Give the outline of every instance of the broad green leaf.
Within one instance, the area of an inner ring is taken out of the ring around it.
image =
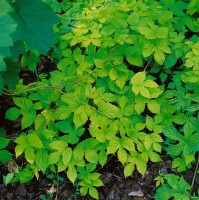
[[[114,33],[116,29],[115,28],[113,25],[106,25],[108,26],[104,26],[101,32],[102,35],[110,35]]]
[[[132,86],[133,85],[137,85],[135,86],[140,85],[145,81],[146,78],[146,76],[145,72],[139,72],[135,74],[131,79]]]
[[[12,173],[9,173],[5,176],[3,176],[3,182],[5,185],[6,187],[8,183],[12,180],[14,176],[14,172],[10,172]]]
[[[85,152],[85,156],[86,160],[92,163],[97,163],[98,159],[98,156],[95,150],[91,149],[87,149]]]
[[[149,116],[147,114],[146,121],[146,126],[148,130],[152,131],[154,126],[154,124],[153,119]]]
[[[21,114],[21,111],[17,108],[13,107],[15,108],[11,108],[6,111],[6,113],[5,118],[10,120],[13,121],[17,119]]]
[[[98,155],[98,160],[101,166],[104,166],[106,164],[107,160],[107,154],[105,150],[101,150]]]
[[[127,159],[127,152],[123,149],[119,149],[117,153],[118,158],[120,162],[124,165],[126,163]]]
[[[45,128],[46,124],[46,119],[44,115],[40,114],[39,113],[36,117],[35,122],[35,130],[37,131],[41,129]]]
[[[139,91],[142,96],[150,99],[151,97],[148,89],[144,87],[140,86],[140,87]]]
[[[15,148],[15,150],[16,158],[20,156],[25,150],[25,147],[21,145],[17,145]]]
[[[67,119],[72,112],[70,108],[70,106],[61,106],[57,108],[56,109],[54,115],[55,115],[55,119],[58,120],[63,120]]]
[[[179,157],[177,157],[173,160],[172,164],[172,168],[177,168],[177,171],[180,172],[186,171],[186,164],[185,160]]]
[[[164,52],[160,51],[156,51],[154,54],[154,58],[157,63],[157,64],[162,65],[163,65],[163,64],[165,60],[165,56]]]
[[[67,171],[67,175],[70,181],[74,184],[75,181],[77,177],[77,172],[74,166],[69,166],[68,170]]]
[[[91,196],[92,197],[95,199],[98,199],[98,192],[94,187],[90,187],[89,189],[89,193]]]
[[[106,116],[110,117],[111,118],[115,118],[119,115],[119,111],[118,107],[110,103],[102,101],[101,101],[96,105],[98,106],[98,110],[103,114]]]
[[[50,145],[51,148],[61,152],[68,146],[67,142],[65,142],[61,140],[57,140],[57,141],[52,142]]]
[[[91,107],[83,105],[81,106],[74,111],[74,122],[77,128],[84,124],[85,124],[88,119],[88,115],[90,108]]]
[[[37,148],[44,148],[43,144],[41,140],[37,134],[33,133],[32,134],[28,134],[27,137],[27,141],[29,146]]]
[[[6,148],[8,145],[10,141],[9,139],[4,138],[0,138],[0,149]]]
[[[38,169],[39,170],[40,170],[44,173],[46,170],[48,166],[48,163],[49,155],[47,151],[42,149],[38,149],[36,154],[35,157],[35,162]]]
[[[9,151],[5,150],[0,150],[0,163],[6,164],[4,163],[7,163],[10,159],[11,161],[12,155]]]
[[[174,123],[181,125],[185,124],[187,122],[188,118],[189,117],[185,114],[183,113],[179,113],[174,116],[172,116]]]
[[[147,104],[147,106],[150,111],[155,114],[159,114],[160,112],[160,106],[158,102],[154,100],[150,100]]]
[[[135,167],[134,164],[130,163],[129,163],[125,165],[124,170],[124,176],[127,177],[132,175],[134,171]]]
[[[145,81],[144,84],[145,87],[154,88],[158,87],[158,84],[152,80],[149,80],[149,79]]]
[[[33,148],[31,147],[26,147],[25,152],[25,157],[29,163],[33,164],[33,163],[35,160],[35,153]]]
[[[58,163],[59,160],[61,156],[61,153],[58,151],[54,151],[56,152],[51,153],[49,157],[48,162],[50,164],[54,164]]]
[[[21,108],[21,114],[23,115],[21,123],[22,127],[22,129],[26,128],[32,125],[33,121],[34,122],[36,118],[36,110],[35,110],[33,102],[29,99],[22,97],[20,98],[13,98],[14,103],[20,108]]]
[[[21,39],[26,42],[27,45],[30,50],[34,50],[38,49],[42,54],[46,54],[49,49],[50,49],[52,44],[56,43],[56,38],[52,28],[53,25],[58,22],[58,19],[56,15],[50,7],[46,4],[39,0],[32,1],[30,0],[17,0],[14,4],[13,6],[15,10],[14,14],[13,12],[13,17],[16,21],[18,25],[16,33],[14,36],[17,40]]]
[[[109,146],[107,148],[107,154],[112,154],[116,152],[120,147],[120,139],[118,138],[112,138],[114,139],[110,140]]]
[[[65,149],[62,153],[62,161],[66,167],[67,163],[68,164],[71,159],[72,155],[72,149],[69,147]]]

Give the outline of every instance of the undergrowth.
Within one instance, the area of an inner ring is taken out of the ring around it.
[[[58,67],[48,74],[42,73],[37,73],[36,67],[40,61],[40,56],[43,52],[35,46],[21,56],[20,63],[22,67],[27,67],[37,75],[38,81],[27,85],[23,85],[23,80],[19,81],[14,90],[3,89],[3,93],[13,96],[14,106],[6,111],[5,118],[12,121],[20,119],[21,131],[14,140],[7,139],[5,134],[0,137],[0,145],[1,162],[6,163],[13,157],[20,163],[21,159],[25,158],[27,163],[22,166],[18,166],[15,170],[4,177],[4,183],[7,184],[19,181],[23,183],[30,181],[35,175],[38,179],[40,173],[45,173],[47,169],[55,173],[64,171],[71,183],[78,183],[81,195],[90,194],[94,199],[98,199],[98,187],[103,186],[98,168],[105,166],[109,157],[115,155],[124,167],[124,176],[128,177],[136,170],[144,176],[148,162],[160,162],[165,151],[173,160],[172,165],[179,173],[191,168],[197,161],[196,156],[199,150],[199,104],[199,46],[198,33],[199,29],[198,10],[199,0],[185,1],[168,0],[164,1],[142,0],[110,1],[102,0],[94,1],[79,1],[72,3],[63,0],[60,4],[56,1],[43,1],[50,5],[58,15],[61,22],[53,28],[58,41],[48,54]],[[191,186],[186,183],[183,178],[168,174],[160,179],[161,186],[157,191],[155,199],[160,200],[167,193],[166,199],[173,197],[180,200],[183,191],[183,199],[198,199],[196,195],[191,193]],[[11,141],[15,142],[15,155],[12,155],[5,149]]]

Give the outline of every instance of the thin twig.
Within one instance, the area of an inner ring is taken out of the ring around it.
[[[191,195],[195,181],[197,172],[199,165],[199,151],[198,154],[197,162],[195,170],[192,181],[191,186],[190,195]]]

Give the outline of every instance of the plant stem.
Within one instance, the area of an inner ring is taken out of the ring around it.
[[[199,165],[199,154],[198,152],[198,157],[196,166],[195,170],[192,181],[191,186],[190,195],[191,195],[195,181],[197,172]]]

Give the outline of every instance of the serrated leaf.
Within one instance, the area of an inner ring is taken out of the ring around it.
[[[16,158],[20,156],[25,150],[25,147],[21,145],[17,145],[15,148],[15,150]]]
[[[25,157],[28,162],[32,164],[34,163],[35,157],[35,153],[33,148],[31,147],[26,147],[25,152]]]
[[[88,114],[90,107],[83,105],[79,107],[74,111],[74,122],[77,128],[84,124],[85,124],[88,119]]]
[[[120,147],[120,142],[119,138],[113,138],[112,141],[111,139],[107,148],[107,154],[112,154],[116,152]]]
[[[56,140],[58,141],[55,141],[51,143],[50,142],[50,146],[51,148],[61,152],[68,146],[67,142],[65,142],[61,140]]]
[[[85,157],[87,161],[93,163],[97,163],[98,159],[98,156],[96,151],[92,149],[87,149],[85,152]]]
[[[69,179],[72,183],[74,183],[77,177],[77,172],[74,166],[69,166],[68,170],[67,171],[67,175]]]
[[[119,149],[117,153],[118,158],[120,162],[124,165],[127,160],[127,152],[123,149]]]
[[[39,170],[40,170],[44,173],[46,170],[48,166],[48,163],[49,155],[47,151],[42,149],[38,149],[35,157],[35,162],[38,169]]]
[[[155,114],[159,114],[160,112],[160,106],[158,102],[154,100],[150,100],[147,104],[147,106],[150,111]]]
[[[40,114],[36,116],[35,123],[35,130],[37,131],[41,129],[45,128],[46,123],[46,119],[44,115]]]
[[[165,60],[165,56],[164,52],[160,51],[156,51],[154,54],[154,58],[157,63],[157,64],[162,65],[163,65],[163,64]]]
[[[151,97],[148,89],[144,87],[140,86],[140,87],[139,91],[142,96],[150,99]]]
[[[146,79],[146,75],[145,72],[139,72],[135,74],[131,79],[132,86],[133,85],[141,85],[144,81]]]
[[[124,176],[127,177],[132,175],[134,171],[135,167],[134,164],[130,163],[129,163],[125,165],[124,170]]]
[[[36,118],[36,110],[35,110],[33,102],[29,99],[22,97],[20,98],[14,98],[13,100],[16,105],[21,108],[21,114],[23,115],[21,123],[22,127],[22,129],[26,128],[32,125],[33,121],[34,122]]]
[[[90,187],[89,189],[89,193],[91,196],[92,197],[95,199],[98,199],[98,192],[94,187]]]
[[[98,155],[98,160],[101,166],[104,166],[106,164],[107,160],[107,153],[103,150],[101,150]]]
[[[52,153],[51,153],[49,157],[48,162],[50,164],[54,164],[58,163],[59,159],[60,159],[61,153],[57,151]]]
[[[37,134],[31,133],[33,134],[28,134],[27,137],[27,141],[29,146],[37,148],[44,148],[43,144],[41,140]]]
[[[71,159],[72,155],[72,149],[69,147],[65,149],[62,153],[62,161],[66,167],[67,163],[68,164]]]
[[[52,28],[53,25],[58,22],[58,18],[57,17],[51,8],[46,4],[39,0],[32,1],[30,0],[17,0],[14,4],[13,6],[16,11],[13,15],[13,16],[16,21],[18,25],[15,37],[17,40],[21,39],[26,42],[27,46],[31,50],[39,49],[42,54],[46,54],[47,52],[50,48],[52,44],[56,42],[56,38]]]
[[[70,106],[62,106],[58,107],[55,111],[54,116],[55,114],[55,119],[58,120],[63,120],[67,119],[72,112]]]
[[[100,112],[101,112],[106,116],[110,117],[111,118],[115,118],[119,115],[119,111],[118,107],[108,102],[100,101],[97,105]]]

